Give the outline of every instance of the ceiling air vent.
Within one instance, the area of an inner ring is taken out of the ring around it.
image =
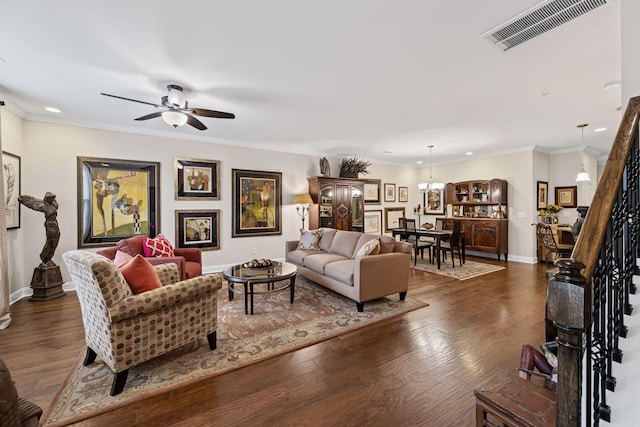
[[[480,36],[502,51],[505,51],[521,44],[535,37],[604,5],[613,3],[618,0],[546,0],[501,25]]]

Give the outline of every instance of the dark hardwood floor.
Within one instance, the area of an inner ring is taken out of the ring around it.
[[[537,347],[544,339],[545,266],[483,259],[481,261],[506,265],[505,270],[464,281],[459,281],[412,270],[408,296],[428,302],[430,306],[312,346],[228,373],[194,385],[143,401],[79,424],[89,426],[203,426],[256,425],[388,426],[392,425],[449,426],[473,426],[475,418],[473,390],[500,369],[517,369],[522,344],[528,342]],[[13,321],[9,328],[0,332],[0,355],[10,369],[20,395],[46,409],[76,358],[84,351],[83,334],[80,311],[75,292],[48,302],[19,301],[11,307]]]

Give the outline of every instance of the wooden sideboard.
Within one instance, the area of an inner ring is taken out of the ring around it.
[[[500,261],[502,253],[506,262],[508,254],[508,219],[479,218],[445,218],[445,229],[453,229],[453,221],[461,221],[461,227],[465,232],[465,246],[466,250],[473,250],[477,251],[495,253]]]

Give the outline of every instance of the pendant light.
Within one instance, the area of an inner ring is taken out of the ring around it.
[[[581,150],[581,167],[580,171],[577,175],[576,182],[590,182],[591,180],[589,174],[585,171],[584,158],[584,128],[589,125],[587,123],[577,125],[578,128],[581,128],[582,137]]]
[[[440,190],[444,188],[444,183],[433,183],[432,166],[432,149],[435,145],[428,145],[429,151],[429,178],[427,183],[419,183],[418,186],[421,191],[433,191]]]

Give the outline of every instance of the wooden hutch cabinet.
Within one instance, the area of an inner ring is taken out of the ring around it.
[[[322,227],[328,227],[342,230],[363,231],[364,219],[364,181],[356,179],[320,177],[308,177],[308,183],[309,193],[314,203],[309,208],[309,229],[316,229]]]
[[[493,179],[491,180],[477,180],[454,183],[448,183],[445,190],[447,203],[452,205],[452,218],[448,218],[444,225],[448,228],[453,226],[453,221],[462,221],[462,228],[465,232],[465,248],[471,250],[495,253],[499,259],[503,253],[506,262],[508,253],[507,180]]]

